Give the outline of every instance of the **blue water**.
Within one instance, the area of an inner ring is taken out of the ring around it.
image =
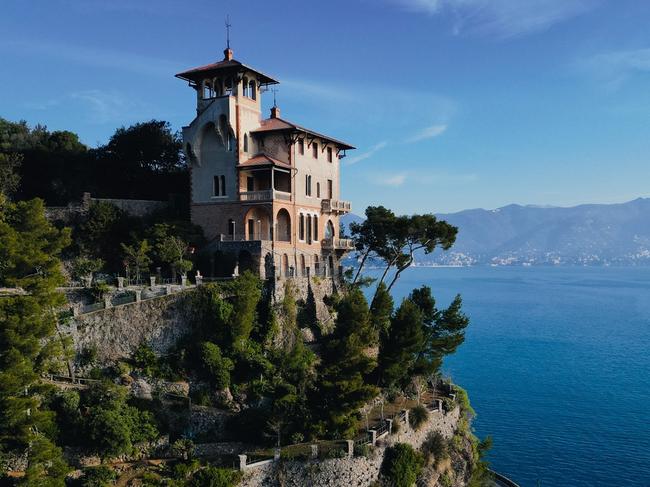
[[[465,311],[471,318],[464,345],[445,364],[445,370],[468,392],[478,415],[473,425],[478,436],[493,435],[494,446],[489,458],[494,469],[516,480],[524,487],[547,486],[650,486],[650,269],[636,268],[413,268],[404,273],[394,290],[397,297],[405,296],[412,288],[425,284],[430,286],[440,305],[447,305],[456,293],[462,293]]]

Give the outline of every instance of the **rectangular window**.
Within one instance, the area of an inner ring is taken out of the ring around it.
[[[220,177],[218,176],[214,176],[213,179],[213,196],[220,196],[221,193],[220,188]]]
[[[250,191],[254,191],[254,177],[249,177],[251,176],[247,177],[247,191],[252,192]]]
[[[316,216],[314,216],[313,225],[313,236],[315,241],[318,241],[318,217]]]
[[[331,199],[333,198],[333,184],[332,180],[328,180],[327,183],[327,190],[328,198]]]
[[[299,240],[304,240],[304,216],[305,215],[301,214],[299,216]]]
[[[321,183],[317,182],[316,187],[316,194],[317,192],[316,197],[319,198],[320,198],[320,184]]]
[[[226,176],[222,175],[220,176],[221,184],[221,194],[222,196],[226,196],[226,192],[225,177]]]
[[[304,139],[299,139],[298,143],[298,147],[299,153],[300,155],[304,155]]]
[[[328,147],[327,150],[327,161],[331,163],[333,159],[333,152],[331,147]]]
[[[311,184],[312,178],[310,175],[306,175],[305,178],[305,184],[306,184],[305,188],[305,192],[306,196],[310,196],[312,195]]]
[[[313,157],[317,159],[318,159],[318,145],[315,141],[312,145]]]

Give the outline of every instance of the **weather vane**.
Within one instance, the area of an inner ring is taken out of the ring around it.
[[[276,98],[276,93],[279,91],[275,88],[272,88],[271,90],[273,94],[273,107],[277,107]]]
[[[230,27],[232,26],[230,23],[229,19],[229,15],[226,16],[225,24],[227,32],[227,49],[230,49]]]

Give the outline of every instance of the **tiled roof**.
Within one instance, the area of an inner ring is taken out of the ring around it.
[[[245,70],[254,72],[259,75],[260,81],[264,84],[277,84],[279,82],[269,76],[234,59],[229,60],[224,60],[202,66],[196,67],[182,72],[175,75],[178,78],[190,81],[199,81],[210,73],[216,73],[220,71],[230,70],[241,71]]]
[[[261,127],[251,132],[256,133],[262,133],[274,131],[288,130],[293,131],[301,132],[330,141],[338,145],[343,149],[354,149],[356,148],[344,142],[308,129],[280,118],[270,118],[261,121]]]
[[[284,168],[290,168],[291,166],[287,163],[276,159],[269,156],[265,154],[257,154],[251,158],[239,164],[238,163],[238,167],[244,167],[263,166],[272,165]]]

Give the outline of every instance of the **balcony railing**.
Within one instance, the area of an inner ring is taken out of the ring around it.
[[[341,238],[326,238],[321,241],[321,245],[324,249],[347,250],[354,250],[354,244],[351,239]]]
[[[321,205],[322,211],[326,213],[347,213],[351,211],[351,203],[347,201],[336,200],[332,199],[323,199]]]
[[[291,240],[290,235],[285,233],[276,233],[274,240],[270,232],[262,232],[260,233],[255,233],[251,235],[239,234],[231,235],[221,234],[217,236],[217,240],[226,242],[231,241],[235,242],[238,241],[268,241],[275,240],[277,242],[290,242]]]
[[[248,235],[240,234],[229,235],[223,234],[219,235],[218,240],[223,241],[259,241],[264,240],[268,241],[271,240],[271,235],[267,232],[260,233],[256,233],[252,235]]]
[[[276,199],[286,201],[291,201],[291,193],[276,190],[268,189],[269,190],[251,191],[245,191],[240,193],[240,201],[268,201]]]

